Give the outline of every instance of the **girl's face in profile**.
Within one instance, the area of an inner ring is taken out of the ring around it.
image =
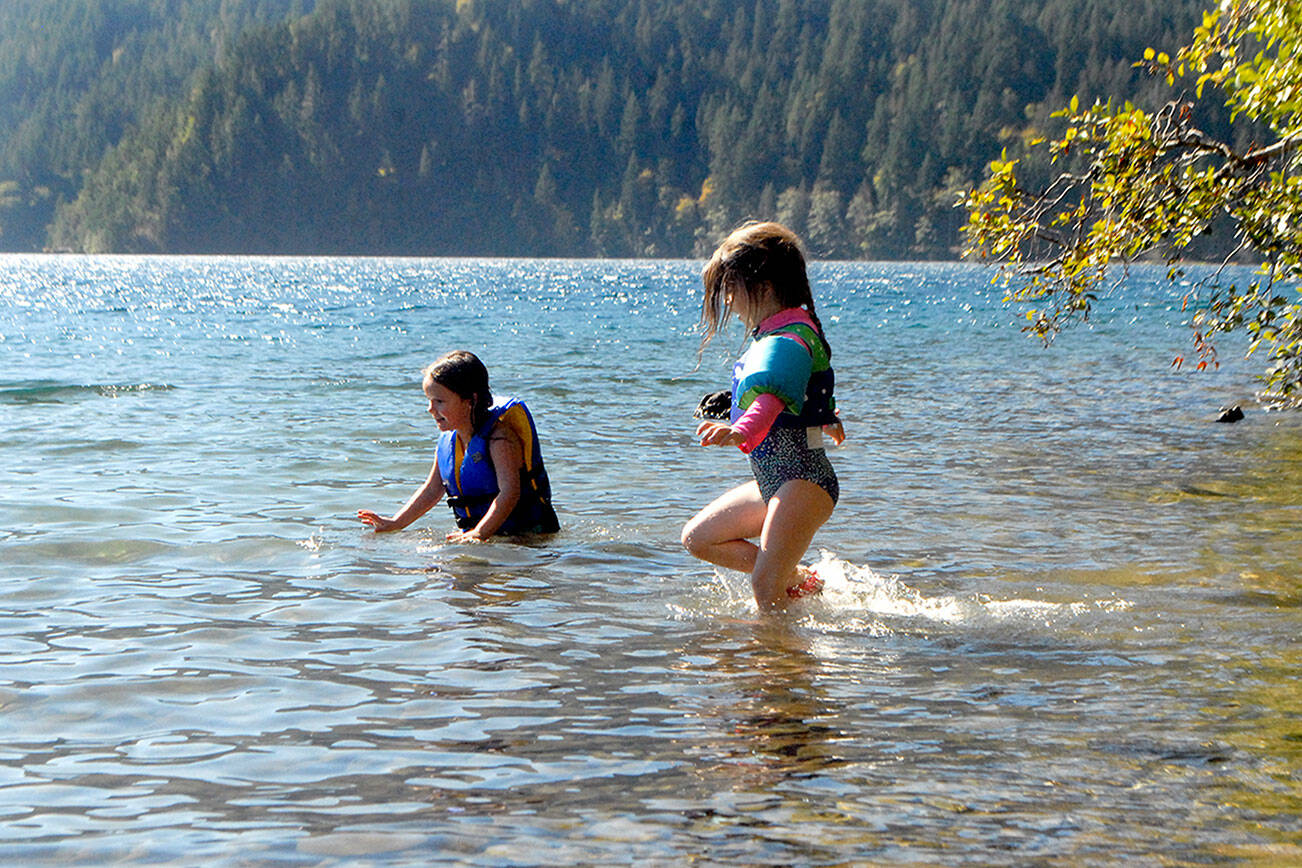
[[[422,387],[429,401],[428,410],[441,431],[451,431],[455,430],[468,431],[473,430],[473,402],[461,396],[433,380],[427,379]]]

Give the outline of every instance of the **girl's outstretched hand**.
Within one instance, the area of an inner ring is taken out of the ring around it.
[[[377,532],[386,532],[397,528],[397,523],[370,510],[358,510],[357,516],[360,521],[371,526]]]
[[[445,538],[448,543],[477,543],[485,541],[481,537],[477,535],[476,531],[473,529],[468,531],[456,531],[448,533]]]
[[[740,445],[743,441],[743,435],[724,423],[718,422],[706,421],[699,424],[696,433],[701,446],[722,445]]]

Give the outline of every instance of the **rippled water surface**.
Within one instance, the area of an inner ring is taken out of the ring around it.
[[[678,530],[696,509],[749,472],[741,455],[693,445],[691,411],[701,393],[724,386],[741,333],[727,332],[696,363],[697,262],[6,258],[0,261],[0,852],[6,863],[289,864],[1028,864],[1270,864],[1302,861],[1302,645],[1302,421],[1253,404],[1253,368],[1228,344],[1215,374],[1169,367],[1189,347],[1180,294],[1143,270],[1084,327],[1046,351],[1024,336],[982,271],[963,266],[820,264],[813,271],[850,439],[832,454],[842,480],[842,504],[814,543],[828,592],[779,619],[757,619],[744,576],[716,573],[679,549]],[[403,533],[375,536],[353,520],[359,506],[393,512],[427,472],[436,433],[419,389],[419,368],[452,347],[481,354],[498,390],[526,397],[540,425],[564,531],[550,542],[448,547],[443,506]],[[1209,421],[1231,401],[1248,410],[1237,426]]]

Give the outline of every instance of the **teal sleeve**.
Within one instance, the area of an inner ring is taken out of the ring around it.
[[[755,342],[742,358],[736,393],[736,404],[744,412],[761,392],[772,394],[781,399],[791,413],[801,413],[813,363],[810,352],[795,339],[772,334]]]

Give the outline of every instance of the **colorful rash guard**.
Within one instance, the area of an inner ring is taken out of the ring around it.
[[[755,331],[755,340],[734,366],[732,413],[732,422],[737,420],[760,393],[773,394],[784,402],[787,411],[778,416],[775,425],[794,428],[820,427],[835,422],[834,373],[830,363],[830,354],[821,334],[806,311],[800,308],[790,308],[766,319]]]
[[[525,404],[516,398],[507,397],[490,408],[487,420],[463,448],[454,431],[443,432],[439,439],[437,453],[438,466],[457,525],[461,530],[470,530],[478,524],[499,492],[495,471],[489,449],[489,437],[499,424],[507,425],[518,437],[524,448],[520,500],[496,533],[506,535],[556,532],[560,527],[551,504],[550,484],[542,458],[536,426]]]
[[[839,497],[839,482],[822,446],[822,426],[836,422],[833,369],[830,364],[830,352],[812,318],[801,308],[789,308],[767,319],[755,330],[755,340],[734,366],[732,419],[735,423],[760,394],[773,394],[785,405],[760,443],[749,454],[752,470],[766,503],[790,479],[805,479],[822,487],[836,501]]]

